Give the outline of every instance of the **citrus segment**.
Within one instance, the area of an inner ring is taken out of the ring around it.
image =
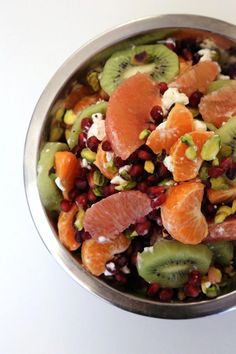
[[[95,95],[86,96],[80,99],[75,105],[73,109],[73,111],[77,114],[81,112],[84,109],[90,105],[94,104],[99,100],[100,96],[97,94],[93,94]]]
[[[193,116],[190,110],[183,105],[178,103],[177,102],[170,112],[167,118],[166,125],[163,127],[157,127],[149,136],[146,143],[156,154],[163,150],[169,153],[171,147],[175,144],[179,137],[183,135],[188,132],[191,132],[194,128],[194,121]]]
[[[97,239],[101,236],[105,236],[109,239],[115,239],[119,233],[120,233],[132,224],[136,222],[137,219],[146,215],[151,211],[150,200],[147,195],[139,191],[123,191],[110,196],[94,204],[88,209],[86,210],[84,222],[84,229],[89,232],[93,238]]]
[[[81,85],[77,85],[77,86],[73,88],[69,95],[65,98],[64,102],[66,110],[67,109],[72,109],[78,101],[82,99],[85,96],[89,95],[90,91],[91,92],[89,88],[85,86]]]
[[[59,238],[61,242],[65,247],[71,251],[73,251],[79,248],[80,247],[80,243],[75,240],[76,233],[73,223],[74,225],[75,218],[78,211],[78,207],[75,205],[73,205],[70,211],[66,212],[61,211],[59,217],[57,227],[58,225],[58,232]]]
[[[216,78],[219,72],[219,67],[215,62],[209,61],[203,61],[192,66],[187,69],[173,82],[169,86],[178,88],[181,92],[185,93],[189,98],[192,93],[198,90],[203,93],[207,92],[208,87],[212,81]]]
[[[153,82],[147,74],[138,73],[122,82],[115,90],[112,94],[109,101],[105,123],[107,138],[111,142],[113,150],[117,156],[121,157],[124,160],[128,158],[136,149],[144,143],[139,137],[140,132],[147,128],[150,117],[150,112],[153,106],[157,105],[161,105],[160,95],[158,85]]]
[[[188,148],[188,144],[183,143],[180,138],[176,143],[171,149],[170,154],[172,162],[173,170],[173,174],[174,180],[178,182],[182,181],[186,181],[197,177],[200,168],[203,161],[201,157],[201,150],[203,145],[208,139],[214,135],[214,132],[200,131],[194,131],[189,133],[193,140],[194,144],[197,149],[196,154],[196,158],[192,160],[186,157],[185,153]]]
[[[209,233],[207,237],[204,241],[210,242],[211,241],[235,241],[236,239],[236,219],[234,215],[233,217],[229,217],[227,220],[222,223],[218,224],[211,222],[208,225],[209,229]]]
[[[109,166],[109,162],[112,162],[107,160],[107,152],[102,149],[102,144],[99,144],[96,156],[96,159],[94,163],[98,168],[103,175],[109,179],[112,179],[117,173],[116,168],[113,166]]]
[[[199,110],[203,118],[206,122],[214,124],[217,128],[221,127],[222,123],[228,121],[230,117],[236,114],[236,80],[230,84],[219,89],[207,95],[202,98],[199,106]]]
[[[168,192],[166,201],[161,207],[161,214],[163,225],[165,228],[174,239],[186,244],[198,244],[205,238],[208,232],[208,227],[205,218],[201,212],[201,204],[203,196],[203,192],[204,188],[203,184],[196,182],[186,182],[179,185],[171,187]]]
[[[115,240],[110,241],[103,243],[98,242],[94,239],[90,239],[83,242],[81,250],[81,256],[83,264],[87,270],[93,274],[93,275],[98,276],[104,273],[106,263],[113,258],[114,255],[123,252],[128,248],[130,244],[130,240],[122,234],[119,234]]]
[[[230,187],[229,189],[221,190],[217,190],[211,189],[211,188],[207,190],[207,194],[209,201],[213,204],[217,204],[225,202],[230,202],[236,199],[236,187]]]

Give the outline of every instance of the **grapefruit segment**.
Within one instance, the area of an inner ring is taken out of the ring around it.
[[[144,143],[139,137],[140,132],[146,128],[148,128],[148,123],[150,116],[150,112],[153,106],[157,105],[161,105],[161,100],[158,85],[153,81],[150,78],[147,74],[138,73],[122,82],[115,90],[112,94],[109,101],[108,106],[105,123],[107,139],[111,142],[114,153],[118,156],[125,160],[139,147]]]
[[[114,255],[126,251],[129,246],[131,241],[126,237],[122,234],[119,234],[115,240],[110,241],[103,243],[98,242],[94,239],[90,239],[83,242],[81,250],[81,254],[82,262],[85,268],[95,276],[99,276],[104,273],[106,263],[113,258]]]
[[[187,69],[174,81],[168,86],[172,87],[176,87],[180,91],[185,93],[189,98],[193,92],[198,91],[205,93],[207,90],[210,84],[217,76],[219,72],[219,67],[215,62],[209,61],[203,61],[192,66]]]
[[[226,218],[228,219],[222,223],[218,224],[212,223],[214,222],[209,222],[208,226],[209,228],[209,233],[205,240],[203,240],[207,242],[216,241],[236,241],[236,220],[235,216],[231,216],[233,217]]]
[[[61,242],[65,247],[71,251],[75,251],[76,250],[80,247],[80,243],[75,240],[76,233],[75,229],[73,225],[76,215],[78,211],[78,207],[74,204],[69,212],[65,212],[61,211],[59,216],[58,223],[58,232],[59,238]]]
[[[214,135],[214,132],[200,131],[194,131],[189,133],[192,138],[194,143],[197,148],[197,157],[193,160],[188,159],[185,155],[185,151],[189,147],[179,139],[176,143],[171,149],[170,154],[172,162],[173,170],[173,174],[174,180],[178,182],[182,181],[186,181],[197,177],[200,168],[203,161],[201,157],[201,150],[203,145],[208,139]]]
[[[174,239],[186,244],[198,244],[208,235],[208,226],[204,216],[201,212],[201,204],[203,197],[204,185],[197,182],[186,182],[170,188],[167,193],[167,198],[165,202],[161,207],[161,214],[163,225],[165,228]]]
[[[110,196],[94,204],[88,209],[86,211],[84,221],[84,229],[90,233],[93,238],[97,239],[101,236],[104,236],[109,239],[115,239],[119,233],[123,231],[132,224],[136,222],[137,219],[146,215],[151,211],[150,200],[147,195],[139,191],[123,191]]]
[[[199,110],[204,120],[208,123],[214,124],[217,128],[221,127],[222,123],[228,121],[230,117],[236,114],[236,79],[235,82],[230,83],[230,84],[219,89],[203,97],[199,105]]]
[[[163,127],[157,127],[149,136],[146,143],[156,154],[163,150],[169,153],[171,147],[175,144],[179,137],[183,135],[188,132],[191,132],[194,128],[194,121],[193,116],[190,110],[183,105],[178,103],[177,102],[170,112],[167,118],[166,125]]]

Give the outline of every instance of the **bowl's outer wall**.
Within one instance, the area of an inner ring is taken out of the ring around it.
[[[199,29],[219,34],[236,42],[236,26],[228,23],[207,17],[190,15],[164,15],[155,17],[137,20],[118,27],[98,37],[81,48],[70,57],[55,74],[45,89],[40,98],[33,113],[26,138],[24,156],[24,173],[25,187],[28,203],[32,217],[39,234],[45,245],[61,266],[81,285],[91,292],[117,306],[126,310],[140,314],[154,317],[172,319],[184,319],[204,316],[232,309],[236,307],[236,290],[230,293],[211,300],[198,302],[174,304],[170,303],[162,303],[155,301],[140,298],[134,295],[121,292],[111,287],[99,279],[87,273],[71,254],[61,245],[51,222],[41,203],[37,187],[37,164],[40,148],[45,139],[45,129],[50,110],[58,97],[63,94],[68,87],[78,71],[80,71],[89,64],[94,56],[109,47],[125,39],[147,32],[155,30],[160,30],[168,28],[174,29],[183,28]]]

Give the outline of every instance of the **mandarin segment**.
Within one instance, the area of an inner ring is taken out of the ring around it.
[[[120,233],[115,240],[110,241],[102,243],[97,242],[95,239],[90,239],[83,242],[81,252],[81,256],[84,267],[91,273],[96,276],[99,276],[104,273],[106,263],[113,258],[114,255],[126,251],[129,246],[131,241],[127,237]]]
[[[71,209],[67,212],[65,212],[61,211],[59,217],[57,226],[58,228],[58,233],[59,239],[64,246],[71,251],[75,251],[76,250],[80,247],[80,243],[76,241],[76,232],[74,227],[74,223],[76,215],[78,211],[78,207],[74,204]]]
[[[103,143],[99,144],[96,155],[96,159],[94,163],[98,168],[100,171],[106,178],[111,179],[117,174],[117,170],[116,170],[115,166],[109,166],[109,162],[111,162],[112,161],[108,161],[107,155],[110,154],[110,152],[107,153],[107,152],[102,149],[102,144]]]
[[[165,228],[174,239],[186,244],[198,244],[208,235],[208,226],[205,218],[201,211],[201,204],[203,197],[204,185],[198,182],[185,182],[179,185],[171,187],[168,191],[166,202],[161,207],[161,214],[163,225]]]
[[[86,96],[80,99],[75,105],[73,109],[73,111],[77,114],[78,114],[87,107],[91,105],[96,103],[99,99],[100,98],[99,94],[93,94],[95,95]]]

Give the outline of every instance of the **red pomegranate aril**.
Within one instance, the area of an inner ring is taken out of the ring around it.
[[[70,200],[75,200],[75,199],[79,193],[79,190],[77,188],[73,188],[73,189],[69,191],[68,196]]]
[[[98,148],[98,146],[100,143],[100,141],[94,136],[90,136],[92,137],[88,138],[87,143],[87,147],[94,152],[96,152]]]
[[[83,232],[85,231],[77,231],[75,235],[75,239],[77,242],[82,243],[83,241]]]
[[[173,51],[175,51],[176,46],[175,45],[175,44],[171,42],[167,42],[166,44],[165,42],[165,46],[169,49]]]
[[[183,58],[187,61],[191,61],[193,57],[193,55],[191,51],[189,49],[185,48],[184,48],[182,52],[182,54]]]
[[[200,292],[199,288],[194,286],[190,284],[186,284],[184,288],[184,291],[187,296],[194,298],[198,296]]]
[[[71,209],[73,204],[72,202],[65,199],[63,199],[60,203],[60,207],[61,211],[65,212],[69,212]]]
[[[167,83],[164,82],[160,82],[158,86],[159,86],[160,92],[163,96],[164,92],[168,89],[168,87]]]
[[[147,160],[151,160],[153,156],[152,155],[150,152],[143,150],[139,150],[138,153],[138,157],[139,159],[147,161]]]
[[[88,193],[88,201],[91,203],[95,203],[93,202],[97,201],[97,197],[96,196],[91,189]]]
[[[84,118],[83,120],[82,118],[81,125],[81,129],[87,132],[93,123],[93,120],[90,118]]]
[[[159,177],[155,174],[153,175],[151,175],[146,178],[146,183],[147,181],[148,185],[153,186],[151,185],[156,185],[159,181]]]
[[[82,237],[83,241],[91,239],[92,237],[89,232],[85,231],[84,231],[82,235]]]
[[[133,266],[136,266],[137,262],[137,253],[133,253],[130,258],[130,261]]]
[[[78,177],[75,181],[75,185],[77,189],[82,191],[86,189],[88,185],[87,181],[83,179],[79,178]]]
[[[147,183],[145,182],[141,182],[137,184],[137,189],[142,192],[144,193],[147,192],[149,187]]]
[[[161,194],[151,201],[151,207],[154,209],[159,207],[166,201],[166,197],[167,199],[166,193],[163,193]]]
[[[201,285],[201,276],[200,272],[196,270],[193,270],[189,273],[188,278],[188,284],[192,285],[193,286],[197,287]]]
[[[161,123],[163,119],[163,111],[161,106],[155,105],[157,106],[155,106],[151,109],[150,114],[152,118],[155,122],[156,123]]]
[[[164,186],[152,186],[148,188],[148,193],[149,197],[154,199],[155,198],[162,193],[164,193],[166,189]]]
[[[193,92],[191,96],[189,98],[189,103],[191,107],[196,108],[197,108],[203,95],[200,91],[197,91]]]
[[[120,273],[115,274],[115,277],[116,281],[117,281],[122,284],[126,284],[127,282],[127,277],[123,274],[125,273],[118,272]]]
[[[151,225],[150,220],[149,222],[148,220],[143,223],[136,224],[135,229],[135,230],[138,234],[139,235],[143,236],[147,234],[148,234],[148,233],[150,229]]]
[[[220,167],[212,167],[208,169],[208,173],[209,177],[216,178],[224,174],[224,170]]]
[[[169,288],[164,288],[162,289],[161,289],[159,293],[159,297],[161,301],[166,302],[170,301],[173,297],[174,294],[173,289]]]
[[[125,162],[124,160],[123,160],[119,157],[115,157],[114,159],[114,163],[117,168],[119,168],[123,166],[124,166]]]
[[[148,218],[151,220],[154,220],[155,221],[160,215],[159,211],[157,210],[153,210],[148,214]]]
[[[115,185],[111,185],[113,184],[105,186],[103,188],[103,193],[104,197],[107,197],[117,192],[119,192],[115,189]]]
[[[226,173],[229,169],[231,169],[233,165],[233,161],[231,157],[227,157],[225,158],[221,161],[221,162],[219,167],[223,169]]]
[[[159,163],[158,165],[157,172],[158,176],[163,179],[169,177],[170,173],[166,166],[162,163]]]
[[[130,176],[132,177],[136,177],[140,176],[143,172],[143,166],[141,165],[135,164],[137,165],[134,165],[130,168],[129,173]]]
[[[233,180],[236,176],[236,163],[233,162],[233,166],[226,172],[226,176],[231,180]]]
[[[156,129],[156,125],[153,123],[149,123],[148,128],[149,131],[154,131]]]
[[[160,285],[157,283],[154,283],[150,284],[147,290],[147,295],[150,296],[155,296],[158,292],[160,288]]]
[[[147,221],[147,220],[146,216],[145,216],[138,218],[136,221],[136,223],[140,224],[138,223],[143,223]]]
[[[80,132],[78,138],[78,144],[80,148],[85,148],[86,146],[87,134],[83,132]]]
[[[102,150],[107,151],[112,151],[111,143],[110,142],[106,140],[106,142],[105,140],[102,144]]]
[[[87,204],[88,198],[86,193],[84,193],[79,195],[78,195],[75,200],[76,204],[79,206],[86,206]]]
[[[126,264],[127,266],[128,261],[127,257],[125,255],[121,255],[119,256],[114,260],[115,264],[118,267],[116,268],[121,268],[125,266]]]

